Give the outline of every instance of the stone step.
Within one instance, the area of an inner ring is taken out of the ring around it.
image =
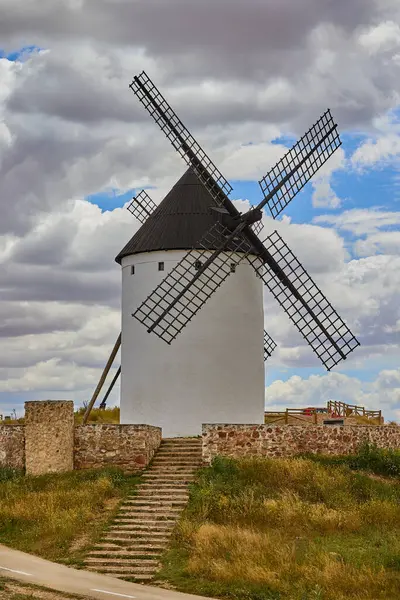
[[[163,552],[168,542],[166,539],[154,540],[149,541],[151,542],[140,540],[132,540],[132,538],[126,537],[115,540],[118,544],[118,546],[116,543],[110,544],[105,541],[104,543],[100,543],[95,547],[102,551],[102,547],[107,548],[111,545],[124,550],[124,551],[128,551],[132,549],[138,551],[145,553],[148,551],[152,551]],[[108,541],[112,542],[114,538]]]
[[[202,459],[202,448],[196,449],[164,449],[159,451],[153,456],[153,460],[157,458],[162,457],[173,459],[177,458],[192,459],[197,460]]]
[[[120,522],[123,523],[130,523],[140,528],[144,529],[150,527],[168,527],[174,525],[176,522],[176,518],[174,514],[169,518],[159,518],[158,514],[153,514],[147,519],[140,519],[140,521],[137,521],[128,515],[118,515],[112,522],[109,526],[114,526]]]
[[[129,518],[118,518],[113,521],[112,526],[116,528],[117,527],[122,527],[129,526],[136,529],[145,531],[155,529],[160,530],[164,530],[168,531],[169,529],[173,528],[176,523],[176,519],[172,519],[168,521],[162,520],[157,521],[147,520],[142,520],[139,522]]]
[[[187,448],[187,447],[180,448],[174,447],[161,447],[155,455],[156,457],[158,456],[181,457],[179,456],[186,457],[202,457],[202,448],[200,447]]]
[[[154,578],[154,573],[147,574],[143,573],[139,575],[135,575],[134,577],[129,578],[129,576],[125,574],[114,574],[113,572],[112,576],[116,578],[128,580],[128,578],[137,580],[139,582],[151,582]]]
[[[185,466],[164,466],[156,465],[155,467],[148,471],[148,474],[153,476],[156,475],[160,475],[166,477],[175,475],[178,476],[184,476],[182,477],[189,476],[194,476],[197,469],[192,469]]]
[[[106,551],[100,550],[93,550],[88,554],[88,558],[84,559],[86,563],[93,558],[99,559],[112,558],[128,558],[132,556],[135,558],[146,558],[150,556],[156,557],[160,556],[160,552],[156,550],[147,550],[144,552],[141,550],[110,550]]]
[[[131,502],[135,502],[139,505],[145,503],[146,505],[150,505],[162,503],[166,505],[176,503],[181,503],[182,505],[186,505],[188,501],[189,496],[177,495],[168,495],[150,494],[152,495],[140,496],[134,501]],[[133,505],[131,504],[126,504],[125,507]]]
[[[128,573],[133,575],[131,577],[136,577],[142,574],[147,574],[154,573],[158,568],[158,563],[153,565],[143,566],[118,566],[118,565],[106,567],[102,567],[91,565],[86,568],[91,571],[96,571],[103,574],[108,574],[121,573],[125,577],[129,576]]]
[[[164,510],[159,512],[155,511],[140,511],[131,509],[133,510],[125,510],[123,514],[119,513],[121,517],[128,518],[132,521],[141,521],[156,520],[162,522],[168,522],[172,520],[176,520],[182,512],[182,509],[178,510],[175,509],[166,511]]]
[[[189,469],[197,470],[202,467],[202,461],[198,460],[178,459],[171,460],[167,457],[165,460],[161,457],[158,457],[152,464],[149,470],[150,471],[158,467],[161,468],[169,467],[172,468],[181,468],[185,467]]]
[[[168,498],[187,499],[189,498],[189,492],[187,488],[179,489],[167,488],[161,489],[154,486],[150,489],[140,489],[137,495],[133,496],[129,496],[125,499],[128,500],[147,498],[150,499],[156,497],[164,498]]]
[[[184,498],[182,499],[174,497],[170,498],[168,497],[160,498],[156,498],[152,495],[151,499],[147,498],[139,498],[131,500],[126,500],[123,505],[121,505],[120,509],[130,508],[134,506],[145,506],[151,508],[151,507],[162,506],[170,507],[173,506],[184,506],[187,504],[187,500]]]
[[[160,483],[142,483],[140,487],[140,493],[153,494],[158,494],[156,493],[165,494],[171,494],[184,495],[189,496],[189,485],[186,483],[173,483],[169,482],[165,483]]]
[[[103,538],[104,541],[118,540],[122,540],[127,539],[131,540],[131,545],[133,545],[132,538],[136,539],[135,540],[135,546],[137,542],[147,543],[151,542],[158,543],[163,541],[170,537],[166,532],[162,531],[154,531],[142,532],[135,530],[119,530],[109,530]]]
[[[158,539],[168,538],[172,535],[173,527],[168,529],[158,528],[143,530],[138,529],[134,526],[129,526],[120,527],[110,530],[109,535],[116,536],[114,535],[128,534],[136,540],[141,541],[151,539],[155,540]]]
[[[162,484],[167,485],[177,483],[181,485],[186,485],[189,483],[193,482],[195,478],[195,474],[175,474],[155,473],[149,471],[142,476],[144,483],[141,485],[149,484],[153,485],[158,484]]]
[[[202,443],[202,439],[201,437],[193,436],[194,437],[176,438],[162,438],[161,443],[162,444],[200,444]]]
[[[121,565],[128,566],[132,565],[133,566],[150,566],[157,565],[159,561],[159,557],[149,558],[141,558],[135,559],[134,557],[130,558],[107,558],[97,558],[93,557],[85,560],[85,564],[96,565],[102,565],[106,566],[110,565],[112,566],[120,564]]]
[[[147,471],[145,475],[142,476],[143,480],[138,488],[138,492],[157,489],[163,492],[167,489],[171,489],[175,494],[175,491],[188,492],[190,484],[192,484],[195,477],[195,472],[190,473],[190,475],[172,474],[155,473],[151,471]],[[134,497],[134,494],[130,495]]]
[[[202,467],[200,461],[186,461],[182,460],[181,463],[177,461],[178,462],[168,460],[164,461],[157,459],[152,463],[147,472],[151,472],[155,470],[164,469],[173,469],[181,471],[186,469],[187,470],[198,470]]]
[[[120,515],[124,514],[127,518],[128,515],[131,519],[136,519],[136,518],[141,520],[145,519],[147,520],[153,517],[159,516],[162,518],[170,519],[173,517],[178,517],[184,508],[184,506],[169,506],[147,507],[133,506],[130,508],[121,509]]]
[[[112,532],[129,532],[133,534],[137,537],[137,534],[146,533],[144,534],[151,533],[155,533],[166,536],[169,536],[174,528],[174,526],[166,528],[162,527],[156,527],[141,529],[135,525],[128,524],[124,525],[119,525],[114,529],[112,529]]]

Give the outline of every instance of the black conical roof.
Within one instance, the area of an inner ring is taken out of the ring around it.
[[[138,253],[166,250],[190,249],[194,248],[199,240],[218,219],[218,213],[210,209],[217,205],[215,201],[205,188],[193,171],[189,168],[117,256],[115,260],[120,264],[123,257]]]

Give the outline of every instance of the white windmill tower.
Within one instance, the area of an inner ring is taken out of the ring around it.
[[[262,423],[264,413],[263,298],[262,282],[249,263],[238,264],[242,258],[237,252],[226,252],[224,264],[218,263],[218,267],[237,272],[209,300],[193,321],[171,345],[156,335],[149,335],[142,323],[131,317],[137,308],[178,264],[193,247],[199,249],[191,267],[193,274],[221,243],[222,239],[217,235],[208,239],[207,250],[196,244],[213,225],[218,226],[220,215],[210,207],[218,207],[214,200],[192,170],[188,170],[154,210],[116,258],[122,269],[121,411],[121,423],[143,423],[161,426],[164,437],[197,435],[201,433],[201,424],[207,422]],[[131,205],[133,214],[145,204],[148,210],[151,200],[142,193]]]
[[[205,153],[146,74],[135,76],[130,87],[190,168],[157,208],[144,190],[131,202],[130,211],[144,224],[115,259],[122,265],[121,423],[139,423],[162,426],[164,437],[196,435],[200,433],[202,423],[263,423],[264,395],[263,346],[265,360],[277,346],[263,329],[263,282],[328,370],[343,360],[360,344],[276,231],[261,241],[258,235],[261,229],[262,210],[267,204],[274,219],[287,205],[341,144],[337,128],[328,109],[322,116],[260,182],[263,198],[259,205],[241,215],[228,197],[232,187]],[[85,418],[99,393],[97,388]],[[115,355],[120,336],[107,366]]]

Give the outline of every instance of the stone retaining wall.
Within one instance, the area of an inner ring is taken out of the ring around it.
[[[74,417],[74,406],[73,401],[30,401],[25,403],[25,465],[27,474],[36,475],[55,472],[65,472],[73,469],[73,439]]]
[[[205,424],[203,428],[203,459],[206,464],[210,463],[215,456],[220,455],[232,457],[239,457],[253,455],[275,457],[291,456],[304,452],[337,455],[355,453],[360,445],[367,441],[380,447],[393,448],[400,448],[400,427],[383,426],[379,427],[365,426],[346,426],[342,427],[334,426],[312,425],[299,426],[293,425],[282,426],[276,425],[241,425],[219,424]]]
[[[161,441],[161,429],[157,427],[142,425],[92,424],[75,427],[74,458],[74,469],[97,468],[107,466],[114,466],[122,468],[126,472],[135,472],[144,469],[152,458]]]
[[[0,425],[0,467],[9,467],[17,469],[23,469],[25,465],[25,441],[24,426],[20,425]]]

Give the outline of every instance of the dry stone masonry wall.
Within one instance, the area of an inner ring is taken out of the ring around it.
[[[203,459],[206,464],[210,463],[215,456],[220,455],[231,457],[239,457],[253,455],[273,457],[287,457],[302,453],[315,453],[335,455],[355,453],[361,444],[367,441],[375,444],[379,447],[394,448],[400,448],[400,427],[383,426],[379,427],[365,426],[334,426],[312,425],[301,426],[255,425],[203,424]]]
[[[144,469],[152,458],[161,441],[161,429],[157,427],[142,425],[95,424],[78,426],[75,429],[74,463],[76,469],[94,468],[108,466],[116,466],[121,468],[126,472],[135,472]]]
[[[9,467],[17,469],[23,469],[25,465],[25,441],[24,426],[18,425],[4,425],[0,427],[0,467]]]
[[[73,450],[74,408],[73,401],[52,401],[31,401],[25,403],[25,433],[26,473],[33,475],[55,472],[65,472],[73,469]]]

